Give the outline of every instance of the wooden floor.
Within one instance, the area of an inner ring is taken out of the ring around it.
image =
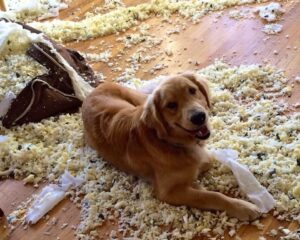
[[[174,54],[170,56],[162,55],[152,62],[143,65],[137,76],[143,79],[149,79],[153,77],[148,71],[157,63],[165,63],[168,67],[158,72],[158,74],[175,73],[181,71],[198,69],[209,65],[216,58],[223,58],[227,62],[234,65],[256,63],[266,64],[267,62],[287,71],[285,72],[291,79],[300,74],[300,1],[290,1],[284,4],[286,12],[280,22],[283,26],[283,32],[276,36],[269,36],[260,31],[264,23],[259,18],[235,20],[228,18],[228,11],[224,11],[220,18],[217,12],[205,17],[196,26],[181,18],[180,22],[188,24],[186,29],[179,34],[166,35],[166,31],[175,28],[168,23],[162,23],[160,19],[150,19],[146,22],[151,25],[151,31],[165,39],[160,46],[152,51],[171,47]],[[46,220],[41,221],[36,225],[23,230],[23,226],[18,226],[13,232],[10,239],[15,240],[28,240],[55,239],[59,238],[65,240],[74,239],[74,230],[79,222],[80,211],[69,200],[65,200],[49,213],[51,218],[56,217],[59,222],[55,225],[47,225]],[[2,180],[0,184],[0,206],[7,215],[12,211],[23,201],[34,193],[40,191],[42,185],[37,189],[14,180]],[[122,48],[121,44],[116,41],[116,36],[108,36],[89,41],[69,43],[67,45],[78,50],[88,52],[103,52],[108,44],[113,46],[112,52],[114,57]],[[296,223],[280,222],[271,217],[261,220],[265,227],[260,231],[252,226],[246,226],[240,229],[238,235],[245,240],[254,240],[271,229],[275,229],[279,226],[284,226],[293,229],[299,228]],[[77,16],[83,17],[84,13],[91,10],[96,5],[100,5],[99,1],[93,0],[86,1],[82,0],[73,0],[69,8],[60,13],[60,19],[73,19]],[[118,75],[109,68],[106,63],[92,63],[94,69],[102,72],[108,80],[113,79]],[[299,102],[300,96],[300,84],[296,84],[293,94],[287,101],[291,103]],[[126,51],[121,60],[115,60],[124,68],[126,64],[126,59],[137,47]],[[107,223],[103,228],[99,230],[99,234],[103,236],[116,226]],[[128,0],[126,4],[135,5],[142,1]],[[62,230],[61,225],[65,223],[70,224]],[[96,49],[89,50],[89,46],[96,46]],[[48,231],[51,235],[44,235]],[[225,239],[231,239],[228,235]],[[277,239],[268,237],[266,239]]]

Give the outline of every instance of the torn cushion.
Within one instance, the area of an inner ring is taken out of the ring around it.
[[[37,77],[28,83],[26,87],[21,91],[11,105],[7,113],[4,117],[2,121],[3,126],[9,128],[13,126],[31,122],[38,122],[41,120],[50,116],[54,116],[61,113],[71,113],[77,111],[81,105],[81,101],[75,96],[70,80],[64,78],[63,81],[50,75],[43,75]]]
[[[69,72],[47,45],[43,43],[33,43],[27,52],[27,54],[49,70],[48,74],[46,75],[39,76],[30,81],[26,86],[17,96],[13,101],[7,113],[3,118],[2,123],[4,127],[8,128],[30,122],[37,122],[45,118],[63,113],[69,113],[77,111],[82,102],[75,94],[75,92]],[[54,41],[50,40],[53,47],[79,75],[83,79],[93,87],[97,86],[99,82],[97,80],[92,69],[87,64],[84,58],[77,52],[66,48],[55,43]],[[39,31],[21,23],[23,28],[35,33],[39,33]]]

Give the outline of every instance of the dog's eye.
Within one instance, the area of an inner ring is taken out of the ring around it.
[[[170,102],[165,106],[168,108],[173,110],[177,109],[178,105],[176,102]]]
[[[189,89],[189,93],[193,95],[196,93],[196,88],[190,87]]]

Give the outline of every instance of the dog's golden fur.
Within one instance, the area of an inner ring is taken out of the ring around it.
[[[109,82],[102,83],[87,97],[83,104],[82,110],[86,141],[92,147],[106,160],[121,170],[149,179],[153,185],[156,197],[162,201],[175,205],[184,205],[201,209],[224,210],[231,216],[244,220],[253,220],[259,216],[259,211],[256,206],[245,201],[229,197],[217,192],[208,191],[197,186],[196,182],[197,176],[210,168],[210,155],[205,149],[205,139],[209,137],[210,131],[208,119],[208,114],[211,103],[209,89],[205,81],[194,74],[187,73],[171,77],[160,84],[149,96],[134,90]],[[195,114],[197,115],[191,120]]]

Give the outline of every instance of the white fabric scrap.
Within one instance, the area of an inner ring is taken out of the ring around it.
[[[230,149],[218,149],[214,150],[211,150],[212,155],[214,156],[216,160],[227,166],[231,169],[233,173],[236,178],[240,188],[248,197],[260,210],[262,213],[266,213],[273,209],[275,205],[275,201],[271,194],[267,190],[267,189],[260,184],[255,177],[249,170],[247,167],[241,164],[237,161],[238,157],[238,152],[234,150]]]
[[[74,177],[67,171],[61,176],[60,181],[61,187],[55,184],[51,184],[43,188],[41,192],[34,201],[28,211],[25,218],[26,222],[33,224],[37,223],[42,217],[46,214],[61,201],[64,199],[66,191],[71,187],[77,187],[81,185],[84,181],[82,178]]]

